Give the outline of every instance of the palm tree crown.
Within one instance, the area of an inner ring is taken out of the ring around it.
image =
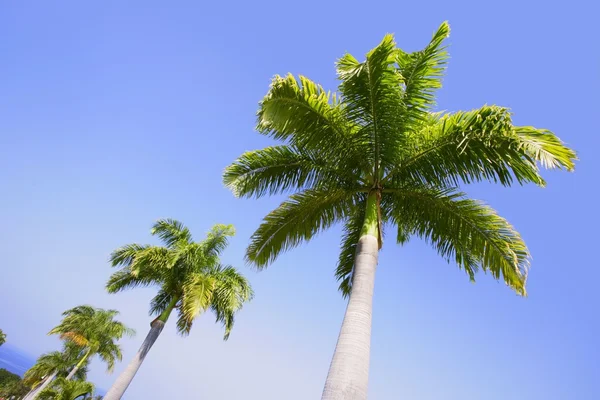
[[[68,380],[64,378],[58,378],[53,383],[51,387],[41,391],[38,398],[42,400],[74,400],[86,395],[92,393],[94,389],[94,385],[89,382],[78,380]]]
[[[336,222],[344,223],[344,232],[336,275],[343,295],[350,294],[357,242],[362,234],[374,234],[382,244],[384,228],[394,227],[400,244],[415,236],[425,239],[448,261],[453,260],[473,279],[478,268],[491,272],[496,279],[501,278],[518,293],[524,295],[529,253],[522,239],[509,223],[484,204],[467,198],[458,188],[458,184],[486,180],[509,186],[515,182],[544,185],[538,166],[573,170],[576,155],[549,130],[513,125],[507,107],[485,106],[471,111],[451,113],[433,112],[435,91],[439,88],[448,56],[443,41],[449,34],[449,25],[443,23],[423,50],[411,53],[404,52],[396,46],[393,36],[389,35],[360,62],[349,53],[337,60],[338,94],[328,92],[304,76],[275,76],[268,93],[259,105],[257,131],[285,143],[280,145],[245,153],[225,170],[224,181],[239,197],[260,197],[266,194],[291,193],[290,197],[268,215],[253,235],[246,258],[260,268],[267,266],[282,252],[310,239]]]
[[[90,358],[94,355],[98,355],[102,361],[106,363],[109,372],[113,370],[116,361],[122,359],[121,347],[115,342],[125,335],[132,336],[135,332],[121,322],[114,319],[119,313],[117,310],[107,310],[96,308],[86,305],[81,305],[68,310],[63,313],[64,317],[60,324],[51,330],[48,334],[59,334],[60,338],[81,347],[86,351],[77,367],[79,368]]]
[[[222,323],[225,329],[225,339],[228,338],[234,323],[234,316],[244,303],[252,298],[253,293],[248,281],[231,266],[220,265],[219,256],[228,244],[228,238],[235,233],[233,226],[217,224],[210,231],[204,241],[194,242],[190,230],[180,222],[170,219],[156,221],[151,232],[162,240],[165,246],[156,246],[132,244],[121,247],[111,254],[111,264],[122,268],[111,276],[107,284],[107,290],[112,293],[139,286],[157,285],[161,288],[151,302],[150,313],[165,322],[173,309],[178,311],[177,331],[183,335],[189,334],[194,320],[199,314],[209,309],[213,311],[218,322]]]
[[[30,369],[25,372],[23,379],[25,384],[33,387],[40,383],[45,378],[56,372],[58,377],[66,377],[71,369],[74,367],[83,356],[84,350],[80,347],[69,342],[66,342],[63,351],[55,351],[43,354],[37,359],[35,364]],[[78,380],[85,380],[87,376],[87,364],[77,371],[74,377]]]

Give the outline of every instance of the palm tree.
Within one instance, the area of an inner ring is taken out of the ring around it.
[[[6,335],[0,328],[0,346],[6,342]]]
[[[36,362],[24,375],[23,382],[33,389],[26,395],[25,399],[33,399],[36,395],[47,387],[57,377],[66,377],[69,373],[82,357],[82,349],[67,341],[62,352],[56,351],[44,354],[39,357]],[[75,372],[74,378],[78,380],[85,380],[87,375],[87,369],[89,360],[84,365]]]
[[[59,334],[61,338],[85,349],[85,353],[66,378],[69,381],[87,361],[91,357],[98,355],[102,361],[106,363],[108,372],[112,372],[116,361],[122,359],[121,348],[115,342],[125,335],[133,336],[135,332],[121,322],[114,319],[120,312],[113,310],[106,310],[84,305],[75,307],[63,313],[64,318],[59,325],[52,329],[48,334]]]
[[[89,382],[78,380],[70,380],[66,378],[57,378],[51,388],[47,388],[40,393],[39,398],[41,400],[73,400],[93,392],[94,386]]]
[[[576,155],[550,131],[527,126],[513,126],[509,109],[488,105],[471,111],[451,113],[433,112],[435,90],[440,87],[447,57],[443,41],[449,34],[449,24],[443,23],[423,50],[411,53],[404,52],[396,46],[393,36],[389,35],[360,62],[348,53],[337,61],[338,94],[332,94],[305,77],[275,76],[268,93],[259,106],[257,131],[285,143],[245,153],[225,170],[224,181],[239,197],[260,197],[266,194],[291,193],[290,197],[268,215],[252,236],[246,258],[258,268],[267,267],[282,252],[298,245],[338,222],[343,223],[344,231],[336,274],[342,294],[350,297],[323,393],[323,399],[366,399],[367,393],[373,287],[379,251],[382,247],[384,227],[394,228],[399,244],[414,236],[422,238],[432,245],[442,257],[456,262],[473,280],[478,269],[489,271],[494,278],[501,279],[519,294],[524,295],[529,253],[522,239],[509,223],[488,206],[467,198],[458,188],[459,184],[487,180],[509,186],[515,182],[545,185],[537,165],[573,170]]]
[[[234,321],[234,316],[253,295],[249,282],[232,267],[220,265],[219,256],[228,244],[228,238],[234,235],[234,228],[230,225],[214,225],[204,241],[194,242],[189,229],[179,222],[170,219],[156,221],[151,232],[163,241],[165,247],[134,244],[124,246],[114,251],[110,259],[113,266],[122,268],[111,276],[107,284],[108,293],[114,293],[140,286],[156,285],[160,287],[150,306],[150,314],[158,316],[150,323],[151,328],[141,347],[131,362],[104,397],[105,400],[120,399],[130,384],[146,356],[163,329],[172,311],[176,309],[178,313],[177,330],[180,335],[188,335],[197,316],[210,309],[216,316],[217,322],[221,322],[225,329],[225,341],[229,337]]]

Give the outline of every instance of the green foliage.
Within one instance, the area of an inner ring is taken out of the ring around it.
[[[238,197],[260,197],[267,194],[292,194],[267,216],[252,237],[245,258],[261,269],[273,262],[280,253],[298,245],[338,222],[344,224],[344,234],[336,276],[344,295],[350,294],[356,245],[362,233],[375,232],[381,244],[384,227],[393,227],[401,244],[414,236],[427,240],[444,258],[456,262],[473,280],[478,269],[488,270],[495,279],[502,279],[519,294],[525,294],[529,254],[524,242],[510,224],[485,205],[465,197],[457,187],[476,181],[493,181],[507,186],[532,182],[540,186],[546,185],[538,167],[573,170],[576,154],[547,129],[513,125],[510,111],[502,107],[487,105],[472,111],[449,113],[434,112],[436,90],[440,88],[448,57],[444,41],[450,33],[449,24],[443,23],[423,50],[407,53],[396,46],[393,36],[389,35],[361,61],[347,53],[337,61],[338,94],[329,92],[305,77],[274,76],[269,91],[258,107],[257,131],[284,144],[245,153],[224,171],[224,182]],[[372,229],[374,215],[379,229]],[[371,229],[363,229],[368,219]]]
[[[156,221],[150,233],[159,237],[165,246],[145,246],[134,244],[124,246],[114,251],[111,256],[112,266],[121,268],[110,277],[106,287],[110,294],[141,286],[155,285],[159,287],[158,294],[151,300],[150,313],[165,322],[174,308],[178,312],[177,329],[181,335],[189,334],[195,317],[210,309],[225,329],[224,339],[228,338],[234,323],[234,316],[253,295],[249,282],[232,267],[221,265],[219,258],[229,243],[229,238],[235,234],[234,226],[218,224],[212,227],[204,240],[195,243],[189,230],[181,222],[170,219]]]
[[[89,382],[77,380],[67,380],[64,378],[57,378],[52,384],[52,386],[40,392],[38,399],[43,400],[74,400],[80,397],[92,393],[95,387]]]
[[[23,383],[19,375],[10,372],[5,369],[0,369],[0,398],[9,398],[13,396],[20,397],[28,393],[29,387]]]
[[[60,324],[52,329],[48,334],[59,334],[60,338],[77,346],[84,350],[84,354],[81,358],[81,363],[85,362],[94,355],[98,355],[101,360],[107,364],[107,368],[109,372],[113,370],[116,361],[122,359],[121,349],[119,345],[114,343],[125,335],[133,336],[135,332],[121,322],[114,319],[119,313],[117,310],[106,310],[97,308],[87,305],[81,305],[68,310],[63,313],[64,317]]]
[[[85,353],[85,349],[68,341],[64,343],[63,351],[55,351],[43,354],[37,359],[35,364],[30,369],[26,371],[23,378],[23,382],[31,387],[34,387],[41,383],[44,378],[51,375],[57,371],[57,377],[66,377],[74,366],[81,360]],[[87,376],[89,361],[89,357],[81,368],[80,367],[73,377],[78,380],[85,380]]]
[[[6,335],[0,328],[0,346],[6,342]]]

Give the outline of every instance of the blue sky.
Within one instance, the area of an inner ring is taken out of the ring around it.
[[[221,342],[222,331],[209,314],[201,318],[188,338],[177,337],[173,321],[167,326],[129,390],[126,399],[181,398],[304,400],[319,398],[345,307],[333,276],[340,232],[338,227],[281,258],[268,270],[257,274],[243,264],[244,245],[264,215],[282,199],[236,200],[221,184],[222,169],[244,151],[266,146],[271,142],[253,131],[255,111],[274,74],[303,74],[335,90],[334,60],[348,51],[360,58],[389,32],[394,33],[400,46],[409,51],[423,47],[442,20],[451,21],[449,70],[439,97],[439,109],[456,110],[495,104],[512,107],[515,123],[550,128],[580,153],[576,174],[547,172],[548,188],[505,188],[483,184],[466,187],[468,194],[487,201],[520,230],[534,255],[526,300],[488,276],[480,275],[476,284],[417,239],[401,248],[388,239],[381,254],[375,293],[370,399],[592,400],[600,398],[600,355],[598,314],[597,187],[599,174],[597,120],[600,61],[595,28],[599,9],[590,2],[570,1],[569,6],[532,1],[476,2],[319,2],[163,2],[153,1],[51,2],[7,1],[0,4],[0,215],[1,289],[0,326],[9,336],[9,342],[34,356],[59,347],[59,341],[44,334],[59,321],[61,311],[82,303],[121,310],[123,320],[138,330],[137,338],[123,340],[124,360],[115,371],[120,372],[139,346],[149,327],[148,306],[151,288],[110,296],[102,288],[111,271],[106,261],[112,249],[129,242],[152,242],[148,229],[156,218],[171,217],[185,221],[199,239],[213,223],[235,223],[238,232],[223,260],[240,268],[252,281],[257,297],[240,315],[229,342]],[[115,378],[95,361],[89,379],[107,389]]]

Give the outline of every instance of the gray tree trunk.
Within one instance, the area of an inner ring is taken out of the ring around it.
[[[72,370],[69,373],[66,378],[66,380],[71,380],[75,374],[76,374],[79,369],[79,364],[75,366],[74,366]]]
[[[352,284],[352,288],[345,315],[323,392],[322,400],[367,400],[369,366],[370,360],[370,346],[372,311],[372,303],[374,288],[375,273],[378,261],[379,244],[377,237],[370,235],[363,235],[358,242]]]
[[[148,352],[153,345],[163,329],[165,324],[162,320],[157,319],[152,322],[150,330],[142,345],[132,360],[124,371],[120,375],[107,393],[103,398],[103,400],[117,400],[121,399],[143,362]]]
[[[56,371],[52,373],[52,374],[45,378],[41,385],[29,392],[25,397],[24,400],[32,400],[36,398],[42,390],[43,390],[48,387],[50,383],[54,380],[58,373],[58,371]]]

